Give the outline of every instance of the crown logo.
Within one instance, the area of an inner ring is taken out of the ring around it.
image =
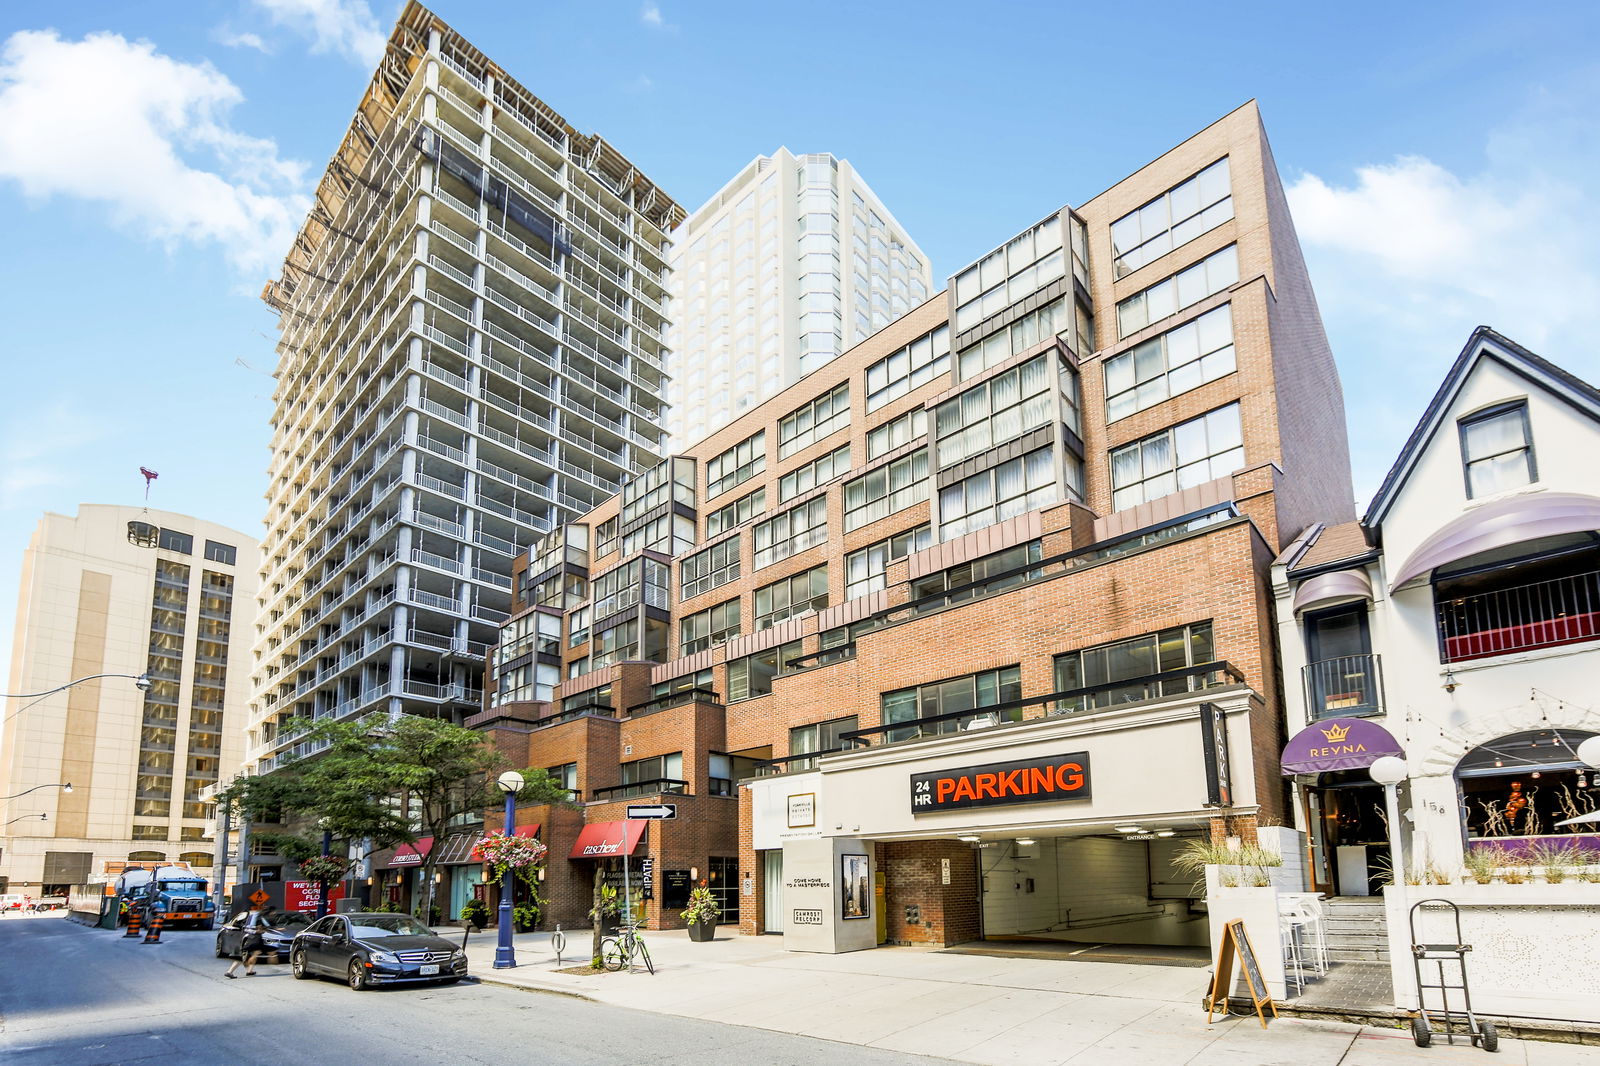
[[[1328,728],[1320,730],[1328,741],[1334,743],[1344,741],[1347,737],[1350,730],[1348,726],[1334,725]]]

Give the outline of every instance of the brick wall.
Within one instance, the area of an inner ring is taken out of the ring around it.
[[[877,865],[885,876],[885,901],[888,941],[899,944],[929,944],[948,946],[977,939],[982,932],[977,871],[973,850],[963,842],[946,840],[884,842],[877,846]],[[943,860],[949,860],[950,884],[943,884]]]

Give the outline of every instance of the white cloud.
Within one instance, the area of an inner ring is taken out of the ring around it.
[[[387,37],[380,28],[366,0],[253,0],[256,5],[266,10],[275,22],[312,37],[312,52],[329,52],[340,54],[364,67],[375,67],[384,54]]]
[[[1594,318],[1600,290],[1590,233],[1595,206],[1580,189],[1549,176],[1506,180],[1490,171],[1463,178],[1424,158],[1412,156],[1357,169],[1354,184],[1338,187],[1308,173],[1287,190],[1302,241],[1318,250],[1322,266],[1332,268],[1339,290],[1362,289],[1372,304],[1393,303],[1399,282],[1406,301],[1443,310],[1473,306],[1485,322],[1500,316],[1505,333],[1520,325],[1530,345]]]
[[[150,41],[131,42],[113,33],[94,33],[79,41],[64,41],[53,31],[19,31],[0,46],[0,177],[15,180],[29,197],[71,196],[105,204],[120,227],[166,242],[192,241],[218,243],[240,271],[262,271],[283,256],[307,207],[305,164],[280,158],[274,141],[244,135],[227,124],[227,112],[243,98],[236,85],[207,63],[187,64],[157,53]]]
[[[646,2],[642,8],[640,18],[643,23],[652,27],[661,28],[665,26],[663,15],[658,5],[653,2]]]
[[[270,50],[263,39],[259,35],[247,32],[237,33],[220,28],[213,33],[213,38],[219,43],[226,47],[235,48],[249,48],[265,54],[270,54]]]
[[[1344,384],[1358,493],[1370,495],[1474,326],[1485,323],[1589,381],[1600,379],[1600,359],[1592,339],[1600,330],[1600,199],[1590,178],[1599,160],[1590,145],[1600,146],[1600,121],[1553,100],[1591,98],[1564,94],[1534,103],[1500,128],[1486,132],[1483,162],[1471,168],[1449,168],[1415,154],[1360,166],[1346,179],[1306,173],[1290,184],[1287,193]]]

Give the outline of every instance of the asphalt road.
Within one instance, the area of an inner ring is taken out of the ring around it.
[[[620,1009],[566,997],[465,982],[457,985],[391,988],[359,993],[329,979],[296,982],[285,965],[263,965],[254,977],[224,980],[226,961],[213,958],[213,933],[169,931],[156,946],[52,917],[0,919],[0,1061],[9,1066],[104,1066],[158,1062],[166,1066],[321,1064],[458,1064],[583,1066],[628,1063],[698,1066],[847,1063],[871,1066],[945,1061],[747,1028]]]

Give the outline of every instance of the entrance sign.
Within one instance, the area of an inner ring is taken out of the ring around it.
[[[626,818],[636,820],[667,820],[676,818],[676,804],[665,803],[650,805],[629,805],[626,809]]]
[[[1281,760],[1283,775],[1306,774],[1366,768],[1380,757],[1393,756],[1404,758],[1404,750],[1386,729],[1367,719],[1359,718],[1332,718],[1314,722],[1296,734],[1286,745]]]
[[[1212,985],[1207,997],[1208,1025],[1214,1013],[1221,1012],[1226,1015],[1234,977],[1234,960],[1236,951],[1253,1006],[1263,1028],[1267,1027],[1266,1017],[1262,1011],[1263,1004],[1277,1017],[1276,1009],[1268,991],[1243,920],[1233,920],[1225,924],[1217,958]]]
[[[1089,760],[1087,751],[1052,757],[1042,757],[1002,763],[985,764],[938,772],[913,774],[910,779],[912,812],[917,814],[958,809],[1063,800],[1086,800],[1090,798]]]

